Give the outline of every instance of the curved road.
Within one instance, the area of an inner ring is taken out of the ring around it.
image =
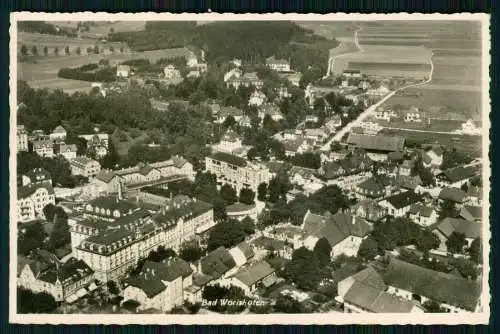
[[[321,151],[330,151],[330,144],[334,141],[340,141],[342,137],[354,127],[358,126],[360,122],[361,122],[374,112],[378,107],[390,98],[395,95],[398,91],[423,85],[429,83],[432,79],[434,69],[434,65],[432,59],[433,54],[431,50],[431,54],[429,60],[431,67],[428,79],[422,82],[401,87],[389,93],[379,101],[375,104],[369,107],[363,112],[359,115],[357,119],[349,123],[338,132],[326,143],[321,147]],[[356,34],[356,40],[357,38],[357,32]]]
[[[349,54],[353,54],[361,52],[364,52],[364,49],[360,46],[358,38],[358,32],[362,30],[362,27],[359,27],[354,33],[354,43],[356,47],[357,47],[359,51],[340,54],[334,56],[328,59],[328,66],[326,76],[325,74],[324,78],[329,77],[332,70],[335,60],[340,56],[344,56]],[[343,47],[344,43],[340,43],[336,48],[330,50],[333,50],[337,48]]]

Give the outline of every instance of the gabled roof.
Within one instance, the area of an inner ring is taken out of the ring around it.
[[[419,175],[413,176],[402,175],[398,175],[396,179],[396,184],[401,187],[406,189],[415,190],[417,187],[422,185],[422,181]]]
[[[201,261],[202,272],[205,274],[217,279],[224,275],[228,271],[236,266],[236,263],[234,259],[227,249],[221,246],[210,253],[204,258]]]
[[[49,195],[53,195],[54,194],[54,190],[52,185],[50,181],[43,181],[45,182],[33,183],[29,183],[29,184],[25,186],[21,186],[17,188],[17,199],[22,199],[26,198],[30,196],[36,192],[36,190],[43,188],[46,189]]]
[[[96,176],[97,179],[103,182],[108,183],[114,178],[118,176],[112,171],[110,170],[101,170]]]
[[[357,147],[369,150],[374,150],[391,152],[402,151],[404,148],[405,143],[405,139],[401,137],[387,136],[379,135],[373,136],[356,134],[350,133],[347,140],[348,145],[354,145]]]
[[[74,166],[83,167],[91,163],[99,163],[95,160],[84,156],[78,156],[80,157],[76,157],[70,160],[70,164]]]
[[[398,209],[403,208],[416,203],[420,202],[422,199],[421,195],[416,194],[412,191],[408,191],[406,192],[400,193],[386,198],[385,201],[386,201],[391,204],[394,208]]]
[[[129,285],[137,288],[141,290],[145,293],[148,298],[152,298],[162,292],[166,289],[166,285],[159,279],[145,272],[141,272],[139,275],[130,277],[125,280],[125,283]]]
[[[467,196],[467,194],[463,191],[461,189],[457,188],[448,187],[441,190],[439,194],[439,198],[445,200],[450,200],[456,203],[462,203]]]
[[[438,230],[448,238],[453,232],[464,234],[466,238],[473,239],[482,236],[482,229],[483,225],[481,223],[471,222],[464,219],[458,218],[452,218],[448,217],[428,227],[432,230]]]
[[[464,218],[468,220],[469,220],[470,217],[473,221],[482,219],[482,207],[478,206],[474,206],[466,205],[462,207],[460,211],[460,215]]]
[[[477,166],[466,166],[468,167],[458,166],[460,167],[451,168],[444,171],[442,173],[449,181],[453,183],[467,179],[477,175],[478,171],[478,170]]]
[[[445,303],[471,311],[475,311],[481,292],[481,287],[479,283],[444,273],[428,269],[393,258],[391,258],[388,265],[379,271],[386,284],[393,287],[406,290],[418,295],[430,298],[440,303]]]
[[[161,262],[154,262],[149,260],[145,262],[141,271],[151,274],[162,280],[162,281],[171,282],[180,277],[185,278],[194,273],[189,264],[185,261],[177,257],[165,259]]]
[[[247,163],[246,159],[227,153],[223,152],[214,152],[210,157],[215,160],[222,161],[223,161],[229,164],[234,165],[241,167],[246,167]]]
[[[67,133],[67,132],[64,127],[63,127],[60,125],[58,126],[54,129],[52,133]]]
[[[426,217],[430,217],[435,210],[434,208],[426,206],[420,203],[416,203],[416,204],[411,205],[410,209],[410,213],[413,214],[418,214],[421,216]]]
[[[482,187],[479,187],[469,186],[467,193],[470,197],[478,197],[480,200],[482,197],[483,191]]]
[[[246,285],[251,286],[275,272],[275,269],[270,266],[266,261],[260,261],[246,268],[240,270],[233,276],[237,279]]]
[[[372,228],[364,219],[354,216],[340,213],[330,216],[322,216],[308,212],[304,218],[304,226],[303,228],[306,235],[311,235],[318,238],[326,237],[332,247],[350,236],[364,237],[371,232]]]

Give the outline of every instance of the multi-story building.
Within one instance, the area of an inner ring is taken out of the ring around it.
[[[102,157],[106,155],[108,151],[109,135],[106,133],[98,133],[94,134],[84,135],[79,135],[79,138],[84,138],[87,142],[87,149],[95,151],[97,157]]]
[[[54,155],[54,146],[53,142],[49,139],[45,138],[40,138],[33,141],[33,151],[41,157],[45,157],[52,158]]]
[[[25,186],[29,184],[34,184],[46,182],[52,183],[52,179],[50,174],[46,169],[42,168],[35,168],[22,175],[22,186]]]
[[[24,151],[28,151],[28,135],[24,125],[19,125],[18,124],[16,133],[17,145],[17,152]]]
[[[53,141],[64,141],[67,135],[67,132],[65,128],[60,125],[54,129],[52,133],[49,134],[50,139]]]
[[[77,157],[77,148],[75,144],[69,144],[60,143],[58,149],[58,154],[63,156],[66,160],[71,160]]]
[[[284,59],[276,59],[275,56],[272,56],[266,59],[266,65],[269,69],[280,72],[290,72],[291,70],[289,61],[288,61]]]
[[[234,187],[237,192],[244,188],[249,188],[256,192],[259,185],[264,182],[268,183],[270,179],[270,174],[268,168],[262,165],[251,163],[244,159],[233,155],[221,152],[217,152],[205,158],[206,168],[207,171],[215,174],[219,185],[228,184]]]
[[[208,230],[215,225],[212,206],[205,202],[183,196],[179,196],[166,201],[166,205],[162,207],[161,211],[152,215],[149,211],[142,209],[133,209],[134,205],[130,202],[106,197],[107,206],[116,206],[112,209],[98,208],[99,203],[94,204],[96,210],[88,210],[93,206],[88,203],[84,216],[95,219],[87,223],[83,221],[75,223],[71,231],[72,244],[74,248],[74,256],[85,261],[95,272],[96,278],[102,281],[115,280],[121,278],[128,270],[136,265],[139,259],[147,257],[150,252],[161,246],[178,250],[183,242],[199,238],[204,238]],[[108,221],[100,224],[95,218]]]
[[[85,177],[92,177],[97,175],[101,169],[100,163],[97,161],[84,156],[73,158],[70,162],[71,171],[73,175],[81,175]]]
[[[46,182],[32,183],[25,186],[18,187],[17,192],[17,215],[19,223],[33,220],[39,217],[43,217],[43,208],[48,204],[55,204],[55,198],[54,191],[51,182],[44,181]]]
[[[192,270],[188,263],[179,258],[169,258],[161,262],[146,261],[141,271],[138,275],[126,279],[124,293],[124,301],[130,300],[134,300],[140,303],[138,310],[153,308],[165,311],[169,311],[174,307],[183,305],[185,299],[184,290],[193,285]]]
[[[24,259],[24,264],[21,270],[18,274],[17,285],[37,293],[43,292],[52,295],[57,302],[65,300],[69,302],[76,300],[80,290],[86,294],[85,287],[90,285],[94,280],[94,272],[85,262],[71,258],[64,263],[46,263],[42,261],[29,259]]]

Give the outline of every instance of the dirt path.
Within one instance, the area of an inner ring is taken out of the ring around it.
[[[359,43],[358,32],[362,30],[362,26],[354,32],[354,45],[357,47],[358,51],[339,54],[329,58],[328,62],[328,66],[326,74],[324,78],[330,76],[332,71],[333,71],[333,65],[335,61],[339,56],[343,56],[351,54],[355,54],[357,53],[364,52],[364,50],[360,45]],[[338,48],[344,47],[344,43],[340,43],[336,48],[330,50],[330,52]]]

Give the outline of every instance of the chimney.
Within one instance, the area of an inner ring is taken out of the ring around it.
[[[355,225],[356,223],[356,215],[353,215],[352,218],[352,224]]]

